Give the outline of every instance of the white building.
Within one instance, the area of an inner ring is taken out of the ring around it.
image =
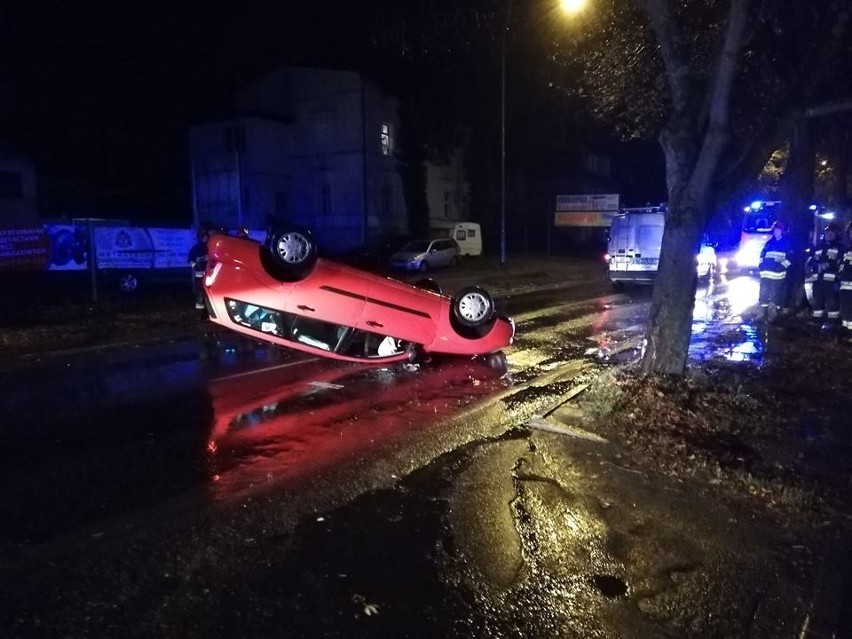
[[[241,91],[236,102],[240,116],[229,120],[196,126],[189,131],[196,222],[207,221],[223,227],[264,228],[273,220],[311,227],[321,247],[338,252],[355,246],[377,233],[406,233],[408,222],[393,144],[398,127],[398,100],[385,95],[355,72],[291,67],[277,70]]]

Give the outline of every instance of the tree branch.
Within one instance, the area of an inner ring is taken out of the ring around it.
[[[731,96],[738,66],[738,59],[744,36],[751,0],[731,0],[731,9],[723,46],[721,50],[711,91],[710,101],[709,124],[690,183],[690,189],[695,193],[704,193],[711,182],[723,149],[727,143],[729,133]]]
[[[646,10],[657,37],[670,85],[674,110],[674,118],[681,118],[688,110],[691,91],[691,71],[688,59],[681,44],[682,31],[678,29],[672,5],[670,0],[646,0]]]

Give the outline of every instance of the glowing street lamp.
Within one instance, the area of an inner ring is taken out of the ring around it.
[[[563,11],[566,13],[572,14],[577,13],[585,8],[586,0],[561,0],[560,5]]]
[[[513,0],[507,0],[505,24],[502,31],[501,54],[501,211],[500,218],[501,222],[500,235],[500,264],[506,264],[506,216],[505,209],[506,177],[506,127],[505,123],[506,117],[506,35],[509,29]],[[583,10],[587,4],[586,0],[559,0],[559,4],[563,12],[570,15],[576,14]]]

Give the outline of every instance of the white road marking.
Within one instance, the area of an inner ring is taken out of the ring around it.
[[[310,358],[308,359],[291,362],[243,372],[234,374],[229,376],[214,378],[211,382],[217,382],[230,380],[251,375],[297,366],[312,362],[321,361],[321,358]]]

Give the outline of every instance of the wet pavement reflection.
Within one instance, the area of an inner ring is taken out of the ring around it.
[[[284,367],[259,374],[240,375],[211,381],[208,387],[213,407],[213,423],[207,449],[210,478],[217,498],[230,497],[250,489],[295,478],[358,456],[365,448],[375,446],[387,438],[401,436],[407,431],[422,429],[441,419],[455,414],[469,404],[511,383],[504,370],[493,368],[480,359],[447,358],[424,367],[406,364],[375,368],[336,363],[317,365],[312,369]]]

